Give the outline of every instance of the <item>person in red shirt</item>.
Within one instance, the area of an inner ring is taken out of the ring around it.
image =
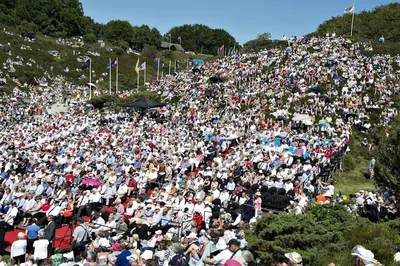
[[[199,212],[195,211],[195,213],[193,217],[193,221],[196,222],[198,231],[200,231],[202,226],[203,217],[201,216]]]
[[[66,182],[73,183],[74,183],[75,175],[74,177],[72,170],[66,177]]]

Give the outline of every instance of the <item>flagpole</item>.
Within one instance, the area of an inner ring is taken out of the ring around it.
[[[111,95],[112,77],[112,75],[111,68],[112,68],[111,65],[111,58],[109,58],[109,94]]]
[[[159,80],[159,76],[160,64],[160,58],[156,59],[158,60],[157,65],[157,82]]]
[[[175,59],[174,72],[175,74],[176,72],[176,65],[177,61]]]
[[[145,67],[144,72],[144,86],[146,82],[146,73],[147,67]]]
[[[169,74],[170,76],[171,68],[171,61],[170,59],[169,68]]]
[[[140,77],[140,70],[138,70],[137,73],[137,88],[139,91]]]
[[[116,95],[118,95],[118,73],[119,75],[118,70],[118,64],[119,66],[118,58],[116,58]]]
[[[355,9],[355,5],[356,1],[354,0],[353,7],[352,21],[351,28],[351,32],[350,36],[353,36],[353,27],[354,23]]]
[[[89,58],[89,63],[90,61],[89,68],[90,73],[89,80],[89,87],[90,91],[89,96],[90,94],[89,99],[91,99],[91,92],[92,88],[91,90],[92,84],[92,77],[91,64],[92,66],[91,58]]]

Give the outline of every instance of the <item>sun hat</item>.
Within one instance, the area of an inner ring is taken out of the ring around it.
[[[227,245],[224,239],[222,238],[220,238],[217,243],[216,246],[219,250],[223,250],[227,248]]]
[[[374,257],[374,254],[369,250],[360,245],[357,245],[352,249],[351,256],[356,257],[357,257],[363,260],[364,264],[366,264],[375,263],[376,261]]]
[[[292,263],[294,263],[298,265],[301,264],[302,266],[302,258],[300,254],[296,252],[293,252],[289,253],[285,253],[285,257],[289,259]]]
[[[150,250],[145,250],[141,256],[143,259],[148,260],[152,259],[153,255],[153,252]]]
[[[185,237],[189,239],[192,238],[197,238],[197,235],[195,233],[191,233],[187,236]]]

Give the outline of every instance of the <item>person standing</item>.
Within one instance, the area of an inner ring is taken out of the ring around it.
[[[78,217],[77,220],[78,225],[74,230],[73,234],[72,235],[73,239],[71,245],[72,251],[73,249],[74,258],[77,259],[80,251],[84,250],[84,244],[89,240],[90,234],[90,229],[86,224],[85,226],[84,221],[82,217]]]
[[[48,255],[50,256],[52,255],[53,247],[53,242],[55,238],[56,228],[56,224],[54,221],[54,216],[50,215],[48,217],[48,223],[44,230],[44,238],[48,240],[49,241],[48,250]]]
[[[369,179],[372,179],[374,176],[374,172],[375,164],[376,162],[375,157],[372,157],[369,163],[368,167],[369,175]]]
[[[11,247],[10,255],[15,261],[18,265],[23,264],[25,261],[25,257],[27,245],[27,241],[24,239],[25,235],[24,233],[20,232],[17,234],[18,240],[13,242],[13,243]]]
[[[9,223],[7,223],[1,216],[0,218],[0,255],[4,255],[4,240],[6,232],[8,231],[10,227]]]
[[[44,230],[40,230],[38,234],[39,239],[37,240],[33,243],[34,251],[34,259],[37,263],[39,265],[41,261],[47,258],[48,258],[48,250],[49,242],[48,240],[44,238]]]
[[[26,228],[27,242],[27,247],[26,252],[29,254],[33,252],[33,244],[38,238],[38,233],[40,229],[40,227],[36,225],[37,219],[33,218],[31,221],[31,225],[30,225]]]

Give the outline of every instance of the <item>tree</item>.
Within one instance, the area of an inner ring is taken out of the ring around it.
[[[397,231],[397,227],[392,229],[390,223],[371,223],[367,219],[356,217],[353,213],[349,213],[343,205],[338,204],[334,205],[311,205],[307,210],[305,215],[297,215],[284,213],[277,215],[265,215],[253,225],[246,233],[246,238],[249,243],[249,248],[260,257],[261,261],[272,264],[272,254],[277,251],[288,252],[296,251],[301,254],[305,265],[326,265],[331,262],[335,262],[338,265],[352,265],[351,249],[356,245],[363,245],[374,253],[376,258],[386,265],[393,263],[393,255],[396,251],[392,246],[400,240]]]
[[[155,28],[150,29],[150,27],[146,25],[143,25],[139,27],[137,26],[133,27],[133,47],[139,50],[142,50],[145,46],[145,45],[157,47],[157,48],[160,47],[161,41],[161,35],[159,31]]]
[[[118,20],[114,20],[109,22],[108,22],[105,27],[105,31],[104,33],[105,39],[110,41],[114,43],[116,43],[121,40],[127,42],[130,46],[133,43],[134,29],[131,24],[127,21]]]
[[[382,129],[377,132],[374,137],[377,147],[375,151],[376,155],[376,160],[375,177],[378,184],[389,187],[396,192],[400,194],[400,117],[397,117],[392,123],[389,130]]]
[[[201,51],[205,54],[212,54],[216,55],[220,47],[224,45],[225,49],[229,49],[235,47],[233,46],[239,47],[239,45],[236,41],[234,37],[232,36],[226,31],[222,29],[212,29],[206,25],[198,24],[191,25],[187,24],[181,26],[172,28],[169,32],[172,36],[172,42],[179,43],[178,38],[181,37],[182,45],[185,50],[200,53]],[[169,39],[164,39],[165,41],[169,41]]]
[[[37,30],[37,28],[35,24],[25,21],[23,21],[17,28],[17,29],[22,36],[33,37],[35,37]]]
[[[260,34],[258,34],[257,39],[260,40],[269,40],[271,38],[271,34],[267,32]]]

